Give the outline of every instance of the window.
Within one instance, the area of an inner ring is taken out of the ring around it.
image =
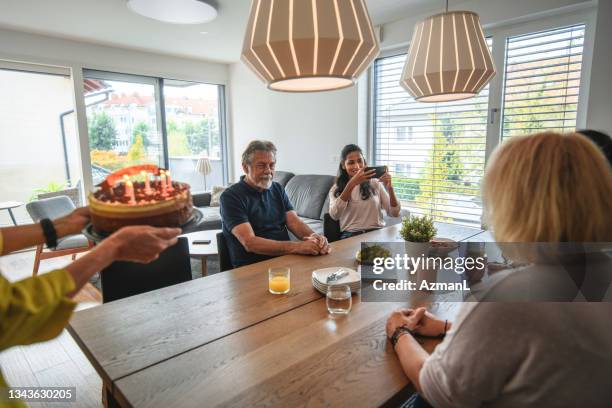
[[[198,158],[204,156],[211,158],[212,172],[208,177],[209,184],[226,184],[226,162],[224,158],[223,127],[222,120],[224,86],[131,75],[85,70],[84,75],[91,163],[94,185],[100,182],[111,172],[130,165],[151,164],[170,169],[173,173],[173,179],[189,183],[194,191],[202,191],[204,184],[202,176],[195,171]]]
[[[395,172],[394,176],[396,177],[400,176],[411,177],[411,170],[412,168],[410,163],[395,163]]]
[[[206,187],[224,184],[224,173],[220,116],[221,106],[220,106],[222,86],[180,81],[164,80],[163,94],[166,113],[166,123],[168,143],[169,166],[176,179],[189,183],[194,191],[203,191]],[[209,157],[211,164],[211,173],[206,176],[206,184],[203,175],[195,172],[197,161],[201,157]]]
[[[412,139],[412,131],[413,131],[411,126],[401,126],[395,128],[396,137],[396,141],[400,142],[407,141],[411,141]]]
[[[85,71],[85,101],[87,108],[88,133],[93,180],[94,185],[99,183],[111,172],[130,165],[149,164],[164,166],[162,136],[155,112],[156,102],[155,82],[152,78],[114,74],[92,71]]]
[[[377,59],[374,66],[376,88],[375,111],[375,133],[374,156],[376,164],[396,166],[408,164],[411,171],[398,171],[394,178],[395,191],[405,207],[415,214],[429,214],[437,220],[479,225],[482,212],[479,202],[479,183],[484,171],[487,118],[488,86],[477,97],[464,101],[430,104],[417,102],[398,85],[406,54]],[[409,144],[398,143],[397,137],[390,137],[398,127],[412,128],[412,138]]]
[[[583,46],[586,25],[582,24],[538,33],[511,37],[506,40],[505,80],[504,84],[503,137],[525,134],[548,130],[557,131],[570,131],[576,129],[576,122],[581,74]]]
[[[38,194],[63,192],[78,202],[82,191],[82,179],[74,108],[73,83],[68,69],[8,63],[0,61],[0,87],[2,94],[0,102],[0,173],[2,184],[0,191],[0,202],[15,201],[25,203],[38,198]],[[24,205],[12,210],[18,224],[32,223]],[[0,225],[12,225],[12,221],[6,211],[0,211]]]
[[[481,180],[485,170],[486,154],[499,144],[503,138],[545,130],[570,131],[576,129],[585,24],[579,24],[537,32],[508,35],[498,34],[504,40],[496,43],[505,48],[502,53],[494,53],[500,60],[495,61],[499,77],[493,81],[476,97],[461,101],[431,104],[417,102],[398,84],[406,56],[402,54],[379,58],[374,62],[373,131],[373,156],[376,165],[388,165],[396,170],[394,177],[395,190],[404,206],[413,213],[430,215],[436,220],[478,226],[482,225]],[[501,120],[498,126],[491,114],[501,105]],[[405,171],[404,164],[410,164],[410,171]],[[492,48],[492,37],[486,40]]]

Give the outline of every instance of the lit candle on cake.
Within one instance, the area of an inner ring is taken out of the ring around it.
[[[141,171],[141,174],[144,178],[145,186],[145,194],[150,195],[151,193],[150,183],[149,176],[149,175],[145,170]]]
[[[132,182],[128,180],[125,185],[126,194],[129,198],[129,204],[132,205],[136,204],[135,195],[133,184]]]
[[[171,178],[171,175],[170,170],[168,170],[165,172],[166,176],[166,180],[167,188],[168,192],[172,192],[173,190]]]
[[[162,191],[162,196],[167,196],[167,192],[166,177],[165,171],[161,170],[160,171],[160,179]]]
[[[128,175],[123,175],[124,189],[124,196],[129,198],[130,196],[128,185],[129,182],[130,184],[130,180]]]

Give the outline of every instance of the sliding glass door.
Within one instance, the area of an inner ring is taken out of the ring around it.
[[[83,186],[74,108],[74,94],[70,69],[4,62],[0,61],[0,87],[2,94],[0,101],[0,202],[4,203],[14,201],[24,204],[12,210],[19,224],[32,222],[25,209],[26,202],[54,194],[67,194],[78,204]],[[7,211],[1,210],[0,215],[0,226],[13,225]]]

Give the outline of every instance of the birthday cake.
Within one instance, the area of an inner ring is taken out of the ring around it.
[[[193,215],[193,205],[189,185],[181,182],[172,181],[170,173],[153,165],[140,165],[125,168],[110,174],[89,197],[91,220],[94,229],[101,233],[111,233],[124,226],[133,225],[147,225],[159,227],[179,227],[187,223]]]

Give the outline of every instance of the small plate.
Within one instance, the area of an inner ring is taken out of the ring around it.
[[[324,285],[320,283],[313,279],[312,282],[314,288],[318,291],[324,295],[326,295],[328,288],[333,286],[335,285]],[[357,293],[361,290],[361,286],[360,282],[356,282],[358,283],[348,285],[350,288],[352,293]]]
[[[358,272],[350,268],[344,267],[331,267],[329,268],[317,269],[312,272],[312,278],[322,284],[327,285],[338,285],[340,284],[349,285],[355,282],[360,282],[360,276]],[[348,271],[348,275],[336,281],[327,284],[327,277],[332,273],[341,269]]]
[[[198,209],[194,207],[192,215],[188,220],[188,221],[181,226],[182,232],[183,233],[193,232],[193,228],[196,227],[203,218],[202,212]],[[105,232],[100,232],[96,231],[91,223],[88,223],[82,232],[88,239],[94,242],[98,243],[106,238],[112,234]]]

